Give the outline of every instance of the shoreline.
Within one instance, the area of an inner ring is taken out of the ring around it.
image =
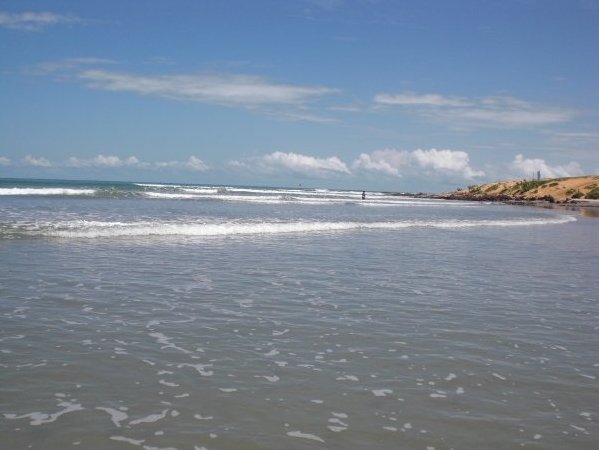
[[[391,193],[399,197],[429,199],[455,201],[502,204],[506,205],[561,210],[577,212],[586,217],[599,218],[599,200],[587,199],[574,199],[563,201],[552,201],[540,199],[532,200],[517,199],[508,197],[506,198],[501,198],[490,196],[471,196],[463,195],[457,196],[450,194],[410,193]]]
[[[549,209],[560,209],[583,212],[583,215],[591,217],[599,217],[599,176],[591,175],[587,176],[525,180],[516,180],[498,181],[474,185],[444,193],[430,194],[420,193],[411,195],[416,198],[422,198],[495,203],[500,203],[518,206],[524,206],[539,207]]]

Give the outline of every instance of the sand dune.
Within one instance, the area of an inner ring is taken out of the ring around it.
[[[444,198],[472,200],[483,200],[528,201],[543,200],[551,202],[568,202],[582,200],[599,200],[599,176],[584,176],[580,177],[559,178],[535,180],[517,180],[503,181],[474,185],[445,194]]]

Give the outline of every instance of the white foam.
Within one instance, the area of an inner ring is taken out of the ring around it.
[[[132,183],[135,185],[143,187],[148,187],[167,188],[177,188],[182,186],[180,185],[160,184],[148,183]]]
[[[287,329],[280,331],[274,330],[272,331],[272,335],[275,336],[280,336],[285,334],[289,332],[290,330],[288,329]]]
[[[154,222],[115,222],[77,221],[41,224],[37,223],[35,229],[28,230],[30,233],[67,238],[94,238],[160,236],[194,236],[205,237],[259,235],[271,235],[291,233],[316,233],[379,230],[399,230],[413,228],[459,229],[487,227],[520,227],[564,224],[576,221],[574,216],[561,215],[553,217],[494,220],[413,220],[378,222],[338,222],[316,221],[276,222],[256,222],[186,223]]]
[[[92,195],[97,191],[93,189],[84,189],[62,188],[20,188],[15,187],[11,188],[0,188],[0,196],[32,195]]]
[[[146,441],[142,439],[140,440],[136,440],[129,438],[121,436],[111,436],[110,439],[112,440],[124,442],[128,443],[133,445],[140,446]]]
[[[211,364],[200,364],[182,363],[177,366],[177,368],[187,367],[191,367],[195,369],[200,375],[205,376],[211,376],[215,373],[211,370],[205,370],[214,366]]]
[[[34,412],[18,416],[15,414],[4,414],[5,419],[16,419],[29,418],[31,419],[30,424],[34,426],[54,422],[61,416],[68,413],[78,411],[85,409],[81,404],[65,401],[58,403],[59,407],[65,408],[55,413],[50,414],[38,412]]]
[[[167,416],[169,409],[165,409],[160,413],[155,414],[151,414],[147,416],[129,422],[129,425],[136,425],[142,423],[153,423],[165,418]]]
[[[163,334],[158,332],[153,332],[155,333],[149,333],[150,336],[155,338],[157,341],[157,343],[162,344],[162,345],[161,349],[170,348],[189,354],[191,352],[176,345],[170,342],[173,338],[168,337]]]
[[[263,378],[270,382],[276,382],[280,380],[280,378],[279,377],[275,375],[271,376],[261,375],[256,375],[255,378]]]
[[[172,193],[150,192],[145,192],[144,195],[151,198],[174,199],[193,199],[198,197],[197,195],[180,193]]]
[[[374,389],[376,390],[372,390],[372,392],[375,396],[380,397],[384,397],[388,395],[389,394],[393,393],[393,390],[389,389]]]
[[[102,410],[108,413],[111,417],[112,422],[118,427],[121,427],[121,422],[127,419],[128,415],[125,413],[121,411],[112,408],[106,407],[96,407],[97,408],[95,409]]]
[[[300,431],[289,431],[291,432],[287,432],[287,435],[291,437],[301,438],[306,439],[312,440],[324,443],[325,441],[321,438],[313,434],[305,433],[304,433]]]
[[[335,379],[341,381],[345,380],[354,381],[359,381],[359,379],[357,376],[351,375],[346,375],[338,377]]]

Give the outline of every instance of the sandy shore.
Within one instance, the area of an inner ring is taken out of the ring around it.
[[[517,180],[499,181],[469,186],[465,188],[438,194],[428,194],[424,193],[412,194],[395,194],[409,197],[454,200],[498,202],[511,204],[578,211],[585,216],[599,218],[599,175],[535,180]]]

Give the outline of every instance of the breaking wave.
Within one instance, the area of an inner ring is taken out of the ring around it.
[[[0,188],[0,196],[37,195],[66,196],[64,195],[92,195],[96,193],[96,189],[85,189],[63,188],[22,188],[15,187],[11,188]]]
[[[1,233],[19,234],[29,236],[40,236],[64,238],[102,238],[125,237],[176,236],[197,236],[202,237],[225,236],[263,235],[320,233],[368,230],[396,230],[416,228],[457,229],[485,227],[520,227],[565,224],[577,220],[571,216],[559,216],[550,218],[534,218],[503,220],[415,220],[380,222],[365,222],[347,221],[343,222],[323,221],[266,222],[179,223],[157,222],[109,222],[80,220],[51,223],[38,223],[34,225],[22,225],[10,230],[5,230]]]

